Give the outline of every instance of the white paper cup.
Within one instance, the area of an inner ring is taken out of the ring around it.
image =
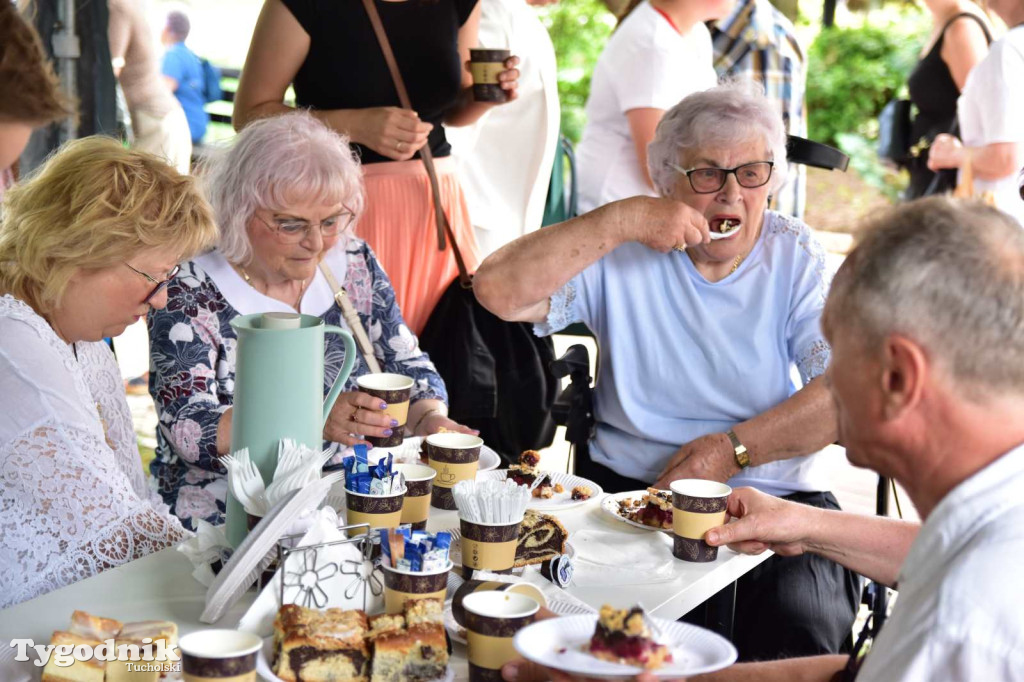
[[[219,679],[229,680],[233,682],[256,682],[256,664],[257,654],[263,643],[261,638],[255,634],[233,630],[221,629],[195,631],[180,638],[178,645],[181,652],[183,677],[186,682],[206,682]]]
[[[301,317],[298,313],[276,312],[267,312],[262,315],[260,325],[262,329],[273,329],[277,330],[294,329],[300,328],[301,324]]]

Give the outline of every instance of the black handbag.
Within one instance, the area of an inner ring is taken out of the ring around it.
[[[892,162],[898,165],[904,163],[908,157],[911,144],[911,101],[903,99],[894,99],[887,103],[879,116],[879,134],[877,152],[879,157]]]
[[[454,420],[478,430],[485,443],[509,461],[517,461],[522,450],[547,448],[552,442],[556,426],[549,414],[560,384],[548,371],[548,364],[554,360],[553,344],[549,338],[536,337],[528,323],[502,321],[480,305],[472,291],[472,281],[441,202],[438,183],[429,146],[424,146],[419,153],[427,172],[434,201],[438,249],[445,249],[445,236],[450,241],[459,274],[443,294],[419,337],[421,348],[427,352],[446,384],[449,394],[449,416]],[[402,106],[411,110],[412,106],[384,29],[372,0],[363,0],[386,61]]]

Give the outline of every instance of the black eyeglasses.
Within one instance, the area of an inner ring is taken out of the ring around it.
[[[318,227],[324,237],[333,237],[345,230],[351,225],[355,218],[355,214],[346,209],[317,223],[312,223],[304,219],[288,218],[274,218],[272,224],[261,217],[257,215],[258,219],[262,222],[272,231],[276,233],[280,241],[292,244],[301,242],[306,239],[313,227]]]
[[[753,189],[763,186],[770,180],[773,170],[774,162],[770,161],[747,163],[731,169],[713,168],[709,167],[705,168],[685,169],[671,162],[669,166],[678,172],[686,175],[693,191],[702,194],[717,192],[723,188],[727,180],[729,174],[733,174],[741,187]]]
[[[124,264],[134,272],[140,275],[150,282],[155,284],[155,286],[142,302],[147,303],[170,283],[180,271],[181,265],[176,265],[167,273],[167,278],[161,281],[156,279],[144,272],[137,269],[126,262]]]

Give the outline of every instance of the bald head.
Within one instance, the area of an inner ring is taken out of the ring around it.
[[[184,12],[177,10],[171,10],[167,15],[165,27],[167,32],[179,41],[184,41],[188,36],[190,32],[190,21],[188,17]]]
[[[1016,221],[997,209],[975,202],[936,197],[901,205],[871,218],[865,224],[858,244],[835,276],[822,322],[828,335],[852,334],[868,349],[879,348],[886,337],[897,333],[918,343],[936,365],[967,395],[979,398],[991,393],[1024,395],[1024,232]]]

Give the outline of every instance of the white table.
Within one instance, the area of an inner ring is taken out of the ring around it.
[[[0,680],[7,682],[38,680],[41,671],[30,663],[12,663],[13,650],[6,647],[14,639],[32,639],[37,644],[48,644],[52,631],[69,627],[71,612],[77,609],[123,621],[166,619],[177,623],[181,634],[210,627],[235,627],[257,594],[251,590],[214,626],[201,623],[199,618],[204,606],[205,588],[191,577],[192,566],[184,556],[172,548],[162,551],[13,607],[0,611]],[[653,614],[666,619],[677,619],[762,562],[771,554],[745,557],[723,547],[716,562],[701,564],[674,561],[675,577],[674,581],[609,589],[569,587],[569,592],[596,609],[606,602],[623,607],[640,602]],[[596,499],[585,505],[556,514],[570,533],[583,529],[612,530],[635,534],[647,532],[616,521],[601,510]],[[432,509],[429,528],[439,530],[458,527],[457,513]],[[465,679],[465,650],[456,644],[454,666],[457,679]]]

